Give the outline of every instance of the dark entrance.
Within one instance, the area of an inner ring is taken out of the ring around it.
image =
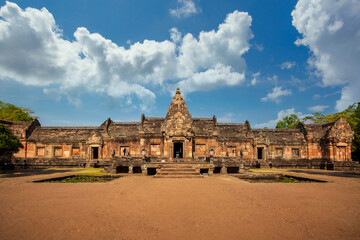
[[[257,159],[260,159],[258,160],[263,159],[263,148],[257,148],[258,152],[257,150],[258,155],[257,153]]]
[[[136,166],[138,167],[134,166],[133,169],[133,173],[142,173],[142,170],[140,166]]]
[[[183,143],[181,142],[175,142],[174,145],[174,158],[183,158]]]
[[[98,159],[99,157],[99,148],[97,147],[92,147],[92,159]]]
[[[116,173],[129,173],[129,167],[127,166],[120,166],[116,167]]]

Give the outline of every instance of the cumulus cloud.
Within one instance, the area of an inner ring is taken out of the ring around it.
[[[244,81],[246,66],[245,59],[241,56],[249,50],[249,41],[253,36],[250,28],[252,19],[247,13],[235,11],[227,15],[225,21],[219,25],[218,29],[207,32],[202,31],[197,38],[188,33],[183,36],[175,27],[170,30],[170,40],[159,41],[147,40],[131,44],[127,47],[120,46],[96,33],[92,33],[84,27],[80,27],[74,32],[75,41],[64,40],[61,31],[57,26],[51,13],[44,8],[40,10],[32,8],[27,8],[23,11],[16,3],[7,2],[0,10],[0,79],[10,79],[24,84],[43,87],[45,93],[52,94],[57,91],[59,96],[65,96],[74,104],[79,104],[81,94],[85,92],[93,92],[121,99],[125,102],[131,102],[132,96],[142,101],[142,109],[147,110],[155,101],[157,95],[149,89],[161,86],[171,86],[176,82],[188,92],[203,90],[209,90],[223,86],[232,86],[240,84]]]
[[[312,56],[308,59],[308,63],[315,69],[317,75],[322,78],[323,86],[343,86],[342,90],[341,97],[336,104],[336,110],[341,111],[354,102],[360,100],[360,80],[359,82],[360,70],[360,6],[359,1],[355,0],[345,0],[341,1],[333,0],[299,0],[292,14],[293,19],[292,24],[302,36],[302,38],[297,39],[295,44],[307,46],[312,51]]]
[[[182,33],[178,31],[178,29],[174,27],[170,29],[170,36],[171,40],[175,43],[179,43],[181,41],[182,37]]]
[[[266,97],[261,98],[262,101],[272,101],[278,103],[280,102],[280,98],[283,96],[287,96],[292,94],[292,91],[287,89],[284,89],[283,91],[282,87],[274,87],[271,92],[268,93]]]
[[[197,13],[201,11],[200,10],[195,4],[192,0],[178,0],[178,2],[180,5],[180,7],[175,9],[171,9],[169,10],[171,15],[178,18],[188,17]]]
[[[321,112],[325,110],[325,109],[329,107],[328,105],[314,105],[316,106],[308,107],[308,109],[309,111],[314,112]]]
[[[257,84],[258,80],[258,79],[260,76],[260,72],[258,72],[253,74],[252,73],[252,78],[250,83],[253,87],[254,86]]]
[[[291,108],[286,110],[280,110],[282,111],[278,112],[277,117],[276,119],[268,121],[268,122],[256,124],[253,126],[256,128],[265,128],[263,127],[271,128],[275,128],[278,121],[282,120],[285,116],[288,116],[292,114],[295,114],[301,119],[309,115],[303,114],[300,112],[295,112],[295,108]]]
[[[233,86],[237,85],[241,83],[245,80],[245,73],[232,72],[231,66],[225,66],[221,64],[217,64],[217,65],[203,72],[195,73],[191,77],[181,81],[177,84],[183,91],[187,93],[195,91],[206,91],[214,89],[218,86]]]
[[[296,62],[295,62],[285,61],[287,62],[282,63],[280,67],[284,70],[285,69],[289,69],[293,68],[296,64]]]

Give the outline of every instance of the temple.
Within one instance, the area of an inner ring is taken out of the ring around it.
[[[248,120],[244,123],[219,123],[214,115],[212,118],[194,118],[189,112],[183,97],[178,87],[165,117],[148,117],[142,114],[140,122],[115,122],[109,118],[99,126],[91,127],[42,127],[38,120],[31,122],[18,122],[0,121],[11,129],[15,135],[19,137],[25,147],[11,157],[14,165],[26,164],[33,167],[54,166],[73,167],[77,166],[88,167],[98,166],[106,168],[111,172],[141,173],[145,175],[153,175],[162,171],[167,164],[176,163],[188,163],[199,173],[235,173],[248,166],[257,166],[309,168],[324,168],[328,166],[344,166],[345,162],[351,162],[351,145],[353,137],[353,133],[348,123],[341,118],[334,122],[325,124],[308,124],[300,123],[296,129],[252,129]]]

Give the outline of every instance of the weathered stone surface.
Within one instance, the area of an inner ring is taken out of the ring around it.
[[[325,162],[347,162],[351,160],[351,143],[354,135],[348,123],[341,118],[334,122],[325,124],[299,124],[297,129],[252,129],[248,120],[244,124],[236,123],[218,123],[216,117],[208,118],[193,118],[189,112],[183,97],[178,89],[172,100],[165,118],[159,117],[147,117],[143,114],[139,122],[114,122],[109,118],[98,127],[42,127],[38,121],[28,122],[12,122],[0,120],[18,136],[25,147],[20,152],[15,154],[14,163],[21,164],[26,160],[28,165],[45,166],[106,166],[115,168],[124,165],[130,168],[140,166],[144,169],[151,164],[156,167],[163,162],[182,162],[202,164],[211,164],[211,170],[227,172],[221,168],[234,167],[249,167],[257,164],[261,166],[286,167],[318,168]],[[346,169],[356,169],[356,167],[344,165]],[[335,168],[343,165],[335,164]]]

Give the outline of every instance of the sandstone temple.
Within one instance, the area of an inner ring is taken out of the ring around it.
[[[209,118],[194,118],[189,112],[181,92],[178,88],[164,117],[147,117],[143,113],[139,122],[115,122],[109,118],[99,126],[89,127],[43,127],[37,119],[32,122],[12,122],[1,120],[7,126],[20,138],[24,148],[14,155],[11,160],[15,166],[24,164],[34,167],[54,166],[73,167],[103,167],[111,172],[141,173],[145,175],[153,175],[162,171],[170,164],[181,163],[191,164],[197,173],[236,173],[247,167],[254,166],[258,167],[305,168],[333,168],[339,166],[343,167],[351,161],[351,145],[353,137],[353,133],[348,123],[341,118],[334,122],[325,124],[299,124],[296,129],[252,129],[248,120],[244,123],[221,123],[217,121],[216,116]]]

